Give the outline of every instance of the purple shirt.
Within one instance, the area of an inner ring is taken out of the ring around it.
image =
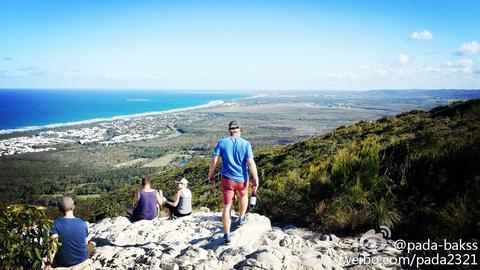
[[[134,215],[135,220],[152,220],[156,218],[158,213],[156,195],[157,197],[157,191],[148,192],[142,191],[140,191],[140,198],[133,212],[133,217]]]

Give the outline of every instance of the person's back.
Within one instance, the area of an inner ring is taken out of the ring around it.
[[[217,144],[214,150],[214,155],[219,155],[222,159],[222,165],[221,174],[226,177],[236,181],[242,182],[248,180],[247,158],[253,157],[251,144],[246,140],[240,137],[235,137],[231,136],[220,140]]]
[[[191,191],[187,188],[183,188],[181,191],[181,193],[179,201],[177,208],[177,211],[181,214],[187,214],[191,213],[192,209],[192,195]]]
[[[52,234],[58,234],[61,244],[60,248],[55,256],[55,263],[61,266],[70,266],[78,264],[86,260],[87,258],[87,250],[86,239],[88,235],[88,228],[85,222],[79,218],[68,218],[64,217],[54,221]]]
[[[134,210],[133,213],[135,219],[137,220],[141,220],[145,219],[147,220],[151,220],[156,218],[158,214],[157,201],[157,192],[156,190],[152,190],[147,192],[141,189],[140,194],[140,198],[137,205]]]
[[[59,249],[55,255],[54,262],[56,266],[72,266],[81,263],[86,260],[88,256],[87,247],[88,226],[82,219],[77,218],[73,215],[74,205],[74,200],[70,197],[64,197],[58,202],[59,210],[63,213],[63,217],[55,220],[52,227],[51,237],[59,237],[60,242],[61,244]]]
[[[124,210],[131,216],[131,221],[148,220],[152,220],[156,218],[158,214],[158,210],[157,205],[163,205],[163,194],[162,190],[156,191],[155,189],[151,189],[151,180],[147,177],[143,177],[141,181],[142,189],[135,193],[134,200],[135,206],[127,205]]]

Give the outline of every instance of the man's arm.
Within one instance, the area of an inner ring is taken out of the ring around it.
[[[256,164],[254,160],[254,158],[248,158],[247,160],[247,164],[251,173],[253,177],[253,179],[252,184],[254,189],[257,189],[259,185],[259,181],[257,169]]]
[[[161,189],[159,192],[155,192],[157,193],[156,196],[156,200],[158,205],[163,205],[164,203],[163,197],[163,193]]]
[[[211,180],[214,176],[215,169],[216,165],[218,162],[218,156],[214,156],[211,158],[210,167],[209,165],[209,170],[208,179]]]
[[[216,164],[218,163],[218,156],[214,156],[216,155],[212,156],[209,168],[209,171],[208,178],[212,186],[212,191],[214,191],[215,187],[215,176],[214,176]]]
[[[166,201],[166,203],[174,207],[176,207],[177,206],[179,202],[180,196],[181,191],[180,190],[176,193],[175,198],[173,202]]]
[[[134,200],[134,204],[137,205],[139,200],[140,200],[140,190],[139,190],[135,193]]]

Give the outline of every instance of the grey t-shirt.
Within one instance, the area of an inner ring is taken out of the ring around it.
[[[177,211],[181,214],[187,214],[191,213],[192,209],[192,203],[191,198],[192,200],[192,195],[191,191],[187,188],[183,188],[185,189],[182,189],[180,195],[179,202],[177,206]]]

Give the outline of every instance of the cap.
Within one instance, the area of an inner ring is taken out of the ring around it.
[[[240,126],[238,122],[239,121],[234,120],[230,122],[228,126],[230,130],[231,126],[232,127],[240,128]]]
[[[73,208],[74,202],[72,198],[67,196],[63,196],[58,202],[58,207],[63,210],[71,210]]]
[[[178,184],[180,183],[183,184],[188,184],[188,180],[184,178],[183,178],[179,180],[176,180],[175,183]]]

